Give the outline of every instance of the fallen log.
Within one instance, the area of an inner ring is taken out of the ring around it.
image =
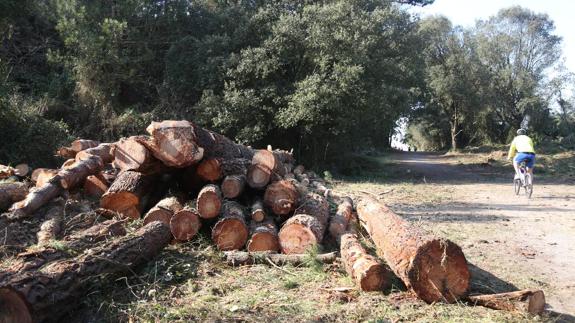
[[[309,249],[317,245],[321,244],[329,218],[329,205],[326,199],[322,196],[315,193],[308,193],[305,200],[299,208],[295,211],[295,215],[287,220],[282,227],[279,234],[280,245],[282,252],[287,254],[298,253],[304,253]]]
[[[29,192],[24,200],[15,203],[9,208],[10,213],[6,216],[11,219],[19,219],[30,215],[44,205],[64,192],[64,191],[60,185],[60,177],[56,174],[49,182],[38,188],[32,188]]]
[[[170,229],[175,239],[179,241],[189,241],[197,234],[200,229],[202,224],[199,216],[197,211],[187,206],[182,209],[176,212],[172,217],[170,221]]]
[[[91,156],[96,156],[100,157],[105,164],[110,163],[114,160],[114,153],[115,145],[108,143],[102,143],[97,146],[78,152],[75,157],[75,161],[81,161],[90,157]]]
[[[96,174],[100,172],[104,166],[101,158],[97,156],[92,156],[77,162],[69,168],[61,170],[57,173],[60,179],[60,186],[65,189],[68,190],[77,186],[81,184],[85,180],[87,176]]]
[[[244,190],[246,182],[246,178],[245,175],[228,175],[223,179],[221,186],[221,190],[224,198],[232,199],[237,197],[241,195]]]
[[[108,190],[108,187],[107,182],[102,181],[100,177],[95,175],[91,175],[86,178],[83,188],[84,189],[84,193],[89,196],[100,197]]]
[[[257,252],[270,251],[275,252],[279,251],[279,247],[278,230],[276,225],[274,221],[271,217],[268,217],[261,222],[253,221],[253,219],[250,223],[250,237],[247,243],[247,250],[250,252]]]
[[[493,309],[527,313],[535,315],[541,314],[544,310],[545,306],[545,298],[543,290],[533,290],[529,289],[525,290],[503,293],[498,294],[476,295],[467,297],[468,302],[474,305],[478,305]]]
[[[57,239],[62,230],[63,215],[64,209],[63,200],[62,203],[57,203],[50,208],[47,212],[45,216],[45,220],[40,227],[40,231],[37,233],[38,245],[42,245],[48,243],[53,240]]]
[[[201,218],[208,219],[217,217],[220,212],[222,205],[222,197],[221,192],[218,186],[210,184],[203,187],[198,195],[196,204],[198,212]]]
[[[255,151],[249,147],[239,144],[220,134],[210,131],[195,124],[190,123],[195,135],[195,141],[199,147],[203,148],[204,152],[204,158],[218,158],[221,160],[227,160],[239,158],[242,159],[252,160]]]
[[[143,201],[143,198],[149,187],[149,180],[145,176],[138,172],[132,171],[124,171],[119,174],[117,178],[102,197],[100,201],[100,206],[105,209],[115,211],[128,218],[135,219],[139,219]]]
[[[28,186],[26,183],[18,182],[12,183],[0,183],[0,211],[3,211],[10,207],[14,203],[15,203],[24,199],[28,193]]]
[[[204,148],[198,147],[192,125],[190,122],[184,120],[176,121],[167,120],[160,122],[153,122],[148,126],[146,130],[151,136],[150,140],[140,141],[152,152],[154,156],[166,165],[170,167],[183,168],[198,163],[204,156]]]
[[[268,252],[255,252],[233,251],[227,251],[223,253],[228,265],[235,266],[259,264],[268,264],[271,262],[276,265],[284,265],[289,264],[293,266],[299,266],[310,262],[311,261],[315,261],[326,264],[333,263],[337,258],[337,253],[333,252],[324,254],[319,254],[312,258],[307,254],[280,254]]]
[[[93,140],[81,139],[77,139],[72,142],[70,146],[70,149],[77,153],[84,150],[95,147],[99,145],[99,142]]]
[[[266,216],[266,213],[264,207],[263,202],[260,197],[256,197],[253,202],[251,206],[251,217],[253,221],[260,222],[264,220]]]
[[[179,212],[183,208],[176,197],[169,197],[161,200],[153,207],[148,211],[144,217],[143,224],[145,225],[153,221],[160,221],[164,223],[169,226],[170,225],[170,221],[175,213]]]
[[[342,262],[344,263],[346,271],[350,277],[354,280],[357,286],[363,291],[379,291],[384,289],[389,283],[391,277],[390,274],[384,266],[378,262],[376,258],[368,254],[359,241],[356,234],[350,233],[344,233],[340,238],[340,246]]]
[[[53,169],[41,168],[37,168],[39,169],[35,169],[32,173],[31,178],[35,183],[36,188],[37,187],[41,187],[48,183],[52,178],[58,174],[59,170]]]
[[[418,297],[429,303],[441,301],[452,303],[465,296],[468,290],[470,274],[465,257],[459,246],[448,240],[435,237],[425,232],[399,217],[382,203],[370,197],[362,197],[357,205],[357,210],[360,222],[372,238],[377,248],[393,271],[405,284],[408,288],[415,292]]]
[[[65,159],[74,159],[77,152],[72,149],[69,147],[60,147],[55,153],[56,156],[59,156]]]
[[[223,204],[221,215],[219,219],[212,229],[212,239],[218,248],[218,249],[223,251],[232,250],[237,250],[243,248],[248,238],[248,228],[245,221],[245,217],[243,207],[235,201],[228,201]]]
[[[337,242],[339,239],[346,231],[348,227],[348,224],[352,216],[353,208],[353,202],[351,198],[345,196],[339,204],[335,215],[331,217],[329,228],[329,233]]]
[[[115,143],[113,164],[122,171],[126,171],[130,170],[139,172],[143,174],[153,174],[162,172],[165,168],[159,160],[154,157],[154,156],[142,142],[144,142],[148,139],[144,136],[131,136],[133,137],[123,138]]]
[[[107,274],[129,274],[133,268],[152,259],[171,241],[171,234],[169,229],[165,224],[156,221],[141,228],[132,235],[116,239],[94,248],[90,251],[72,259],[53,262],[43,267],[42,271],[26,272],[12,276],[8,279],[0,281],[0,293],[4,307],[12,309],[1,318],[6,322],[23,322],[42,321],[48,319],[55,320],[80,303],[78,301],[89,289],[90,284]]]
[[[290,213],[296,208],[298,199],[298,193],[296,188],[291,182],[284,180],[272,183],[268,186],[264,194],[264,201],[265,205],[271,209],[274,214],[282,216],[288,215]]]

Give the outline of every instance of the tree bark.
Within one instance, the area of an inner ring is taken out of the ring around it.
[[[339,241],[340,238],[347,230],[349,222],[352,216],[353,208],[353,203],[352,199],[348,197],[344,197],[339,204],[335,215],[331,217],[329,228],[329,232],[331,236],[336,240],[334,241]]]
[[[60,185],[60,176],[56,174],[50,181],[39,188],[32,188],[29,192],[24,200],[14,203],[9,210],[11,213],[7,215],[8,218],[13,219],[19,219],[30,215],[44,205],[56,197],[62,194],[63,190]]]
[[[0,183],[0,211],[3,211],[10,207],[12,204],[25,199],[28,192],[28,185],[24,183],[20,182],[15,182],[13,183]]]
[[[429,303],[441,301],[452,303],[466,295],[469,284],[469,271],[465,257],[459,246],[449,240],[437,238],[423,231],[402,219],[384,205],[371,197],[362,197],[359,202],[357,208],[360,221],[373,240],[382,255],[395,274],[420,298]]]
[[[144,136],[135,136],[127,138],[123,138],[115,144],[114,153],[114,163],[115,167],[123,171],[127,171],[130,170],[139,172],[143,174],[154,174],[163,171],[165,168],[159,160],[155,158],[145,145],[141,144],[148,139]]]
[[[248,228],[246,224],[243,207],[236,202],[232,201],[228,201],[223,204],[222,213],[218,221],[214,226],[212,230],[212,239],[218,248],[218,249],[223,251],[232,250],[237,250],[243,248],[248,238]]]
[[[329,205],[324,197],[314,193],[308,193],[305,202],[296,210],[295,215],[287,220],[282,227],[279,234],[280,245],[282,252],[287,254],[298,253],[305,253],[308,249],[321,244],[329,218]]]
[[[274,214],[282,216],[288,215],[290,213],[296,208],[298,199],[298,193],[295,186],[291,182],[284,180],[272,183],[268,186],[265,192],[264,197],[264,201],[265,205],[271,209]]]
[[[60,147],[55,153],[56,155],[61,157],[65,159],[74,159],[77,152],[73,150],[69,147]]]
[[[171,220],[175,213],[176,213],[183,209],[182,205],[180,203],[177,198],[173,197],[169,197],[161,200],[153,207],[148,211],[144,217],[143,224],[145,225],[153,221],[160,221],[164,223],[169,226]]]
[[[505,310],[515,312],[515,311],[527,313],[535,315],[541,314],[544,310],[545,304],[545,298],[543,290],[522,290],[519,291],[497,294],[468,296],[468,301],[473,304],[482,306],[498,310]]]
[[[390,274],[384,266],[378,262],[376,258],[368,254],[359,241],[356,234],[348,232],[342,235],[340,241],[341,258],[345,266],[346,271],[350,277],[354,280],[357,286],[363,291],[379,291],[384,289],[389,284],[390,278]]]
[[[99,145],[99,142],[91,140],[83,139],[79,139],[74,141],[71,143],[70,149],[77,153],[84,150],[95,147]]]
[[[197,234],[200,229],[202,224],[200,218],[197,211],[187,206],[182,209],[174,214],[170,222],[170,228],[172,233],[176,240],[181,241],[189,241]]]
[[[241,195],[244,190],[246,182],[246,178],[245,175],[228,175],[223,179],[221,186],[221,190],[224,198],[232,199],[237,197]]]
[[[275,252],[279,251],[279,247],[278,230],[276,225],[274,221],[271,217],[267,217],[267,218],[260,222],[252,221],[250,223],[250,238],[247,244],[247,250],[250,252],[256,252],[271,251]]]
[[[195,141],[199,147],[204,148],[204,158],[218,158],[222,160],[226,160],[238,158],[252,160],[255,151],[249,147],[236,143],[224,136],[206,129],[198,126],[192,123],[191,125],[195,135]]]
[[[221,192],[218,186],[211,184],[204,186],[198,195],[196,203],[198,212],[201,218],[208,219],[217,217],[220,212],[222,205],[222,197]]]
[[[43,245],[53,240],[57,239],[62,231],[64,212],[64,207],[63,203],[57,203],[48,210],[45,216],[45,220],[40,227],[40,230],[37,234],[38,241],[37,245]]]
[[[96,156],[100,157],[105,164],[110,163],[114,160],[114,153],[115,145],[108,143],[102,143],[95,147],[84,150],[77,153],[75,157],[75,161],[81,161],[87,159],[91,156]]]
[[[256,197],[252,204],[251,209],[251,217],[253,221],[259,222],[263,221],[266,216],[266,213],[264,207],[263,202],[260,197]]]
[[[41,271],[18,274],[0,282],[0,294],[8,307],[17,309],[6,315],[5,320],[12,323],[18,320],[22,322],[42,321],[46,319],[56,320],[68,310],[79,304],[78,300],[88,291],[90,284],[107,274],[113,275],[130,273],[132,269],[156,256],[171,241],[171,234],[168,227],[160,222],[154,222],[141,228],[132,235],[111,241],[73,259],[53,262],[46,266]]]
[[[53,169],[42,168],[38,168],[33,171],[31,177],[32,181],[34,181],[36,187],[41,187],[48,183],[52,178],[58,174],[59,170]]]
[[[62,188],[68,190],[77,186],[81,184],[85,180],[87,176],[96,174],[100,172],[104,166],[101,158],[97,156],[91,156],[87,158],[77,162],[71,167],[66,169],[60,170],[58,174],[60,178],[60,184]]]
[[[128,218],[139,220],[143,202],[143,198],[147,191],[149,186],[149,180],[145,176],[138,172],[132,171],[124,171],[119,174],[117,178],[100,200],[100,206],[105,209],[115,211]]]
[[[271,262],[276,265],[284,265],[289,264],[294,266],[298,266],[304,264],[310,260],[308,254],[288,254],[290,255],[265,252],[257,252],[227,251],[223,253],[228,264],[228,265],[235,266],[259,264],[268,264]],[[313,260],[326,264],[334,263],[337,258],[337,254],[333,251],[332,253],[318,254]]]

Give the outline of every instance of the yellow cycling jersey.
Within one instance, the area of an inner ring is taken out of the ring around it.
[[[510,147],[508,156],[511,158],[515,156],[516,152],[531,153],[535,153],[533,142],[530,137],[529,137],[525,135],[519,135],[514,138],[512,142]]]

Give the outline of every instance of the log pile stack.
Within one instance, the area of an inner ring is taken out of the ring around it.
[[[388,284],[391,272],[359,243],[356,227],[352,225],[354,200],[333,194],[315,174],[298,165],[290,152],[281,150],[257,149],[238,144],[223,136],[186,121],[153,122],[147,129],[148,134],[123,138],[113,143],[101,143],[89,140],[76,140],[70,146],[59,149],[57,153],[67,159],[60,169],[36,169],[30,177],[35,184],[30,190],[25,183],[0,184],[0,212],[11,205],[0,221],[23,224],[23,220],[43,218],[43,223],[36,229],[38,250],[17,254],[14,269],[0,275],[0,304],[6,304],[8,317],[23,322],[51,317],[59,313],[58,308],[73,305],[69,300],[81,294],[84,282],[101,274],[119,274],[155,256],[168,244],[192,240],[202,228],[209,230],[212,241],[226,256],[231,264],[256,263],[258,258],[251,252],[262,252],[270,263],[299,263],[305,252],[329,241],[338,242],[344,267],[360,289],[367,291],[383,290]],[[409,227],[377,201],[361,200],[358,206],[359,218],[393,271],[421,298],[429,302],[441,301],[452,302],[466,296],[469,277],[466,261],[460,248],[448,240],[436,239]],[[98,219],[76,231],[63,227],[77,222],[62,219],[63,200],[72,195],[96,199]],[[136,232],[126,235],[123,225],[128,221],[141,221],[142,227]],[[73,252],[69,253],[49,247],[53,240],[60,240]],[[332,262],[335,254],[318,255],[319,261]],[[336,212],[330,212],[330,203],[338,206]],[[41,273],[34,271],[41,266],[45,269]],[[111,219],[102,222],[102,215]]]

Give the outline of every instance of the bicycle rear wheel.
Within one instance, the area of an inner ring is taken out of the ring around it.
[[[533,187],[532,178],[530,174],[528,172],[525,176],[525,192],[528,198],[531,198],[533,191]]]
[[[514,191],[516,195],[520,195],[519,194],[521,187],[521,180],[519,179],[515,179],[514,182]]]

